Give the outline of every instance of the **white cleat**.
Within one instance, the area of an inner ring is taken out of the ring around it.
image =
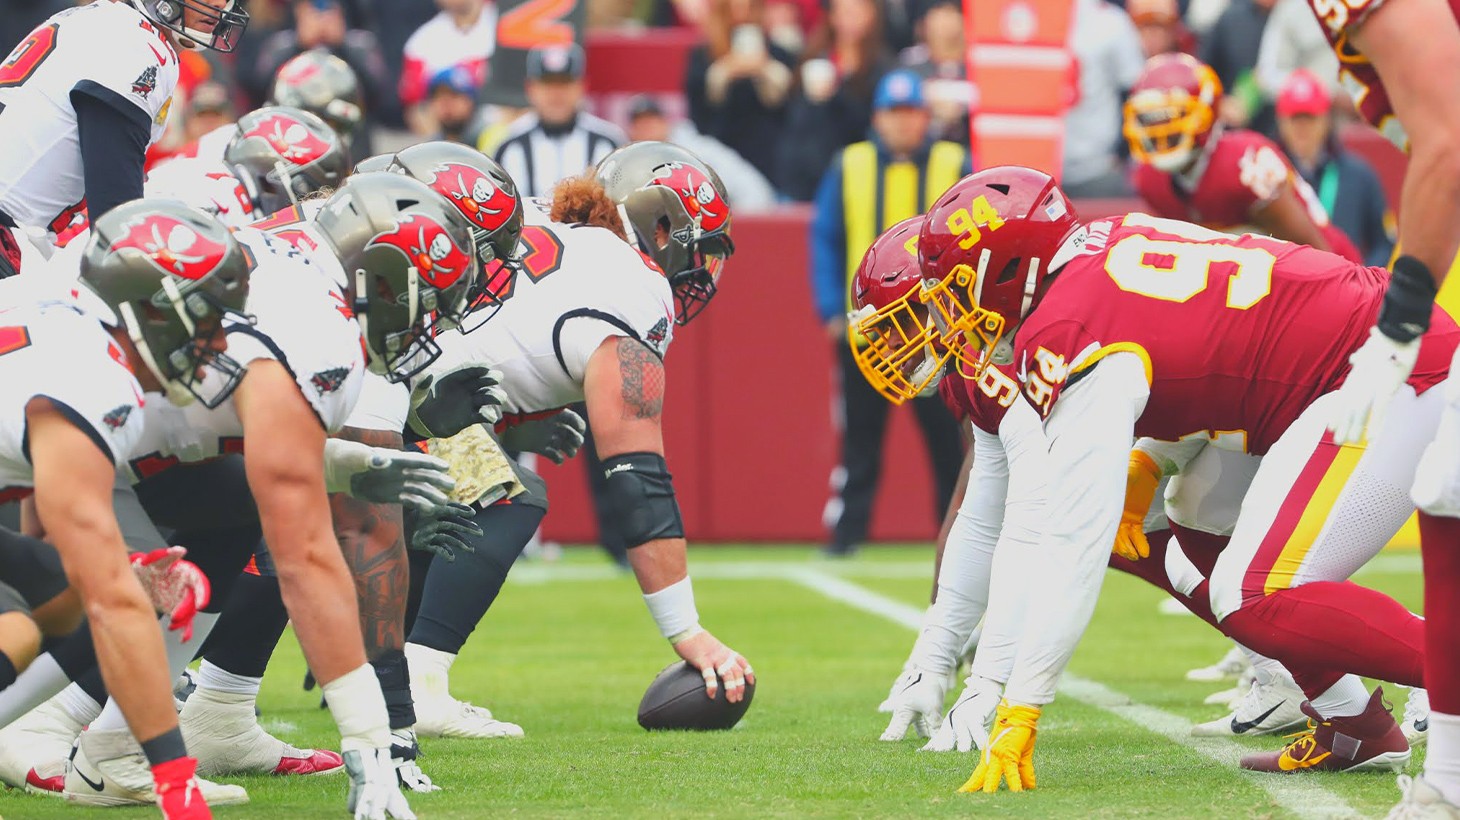
[[[343,759],[338,753],[328,750],[299,749],[271,735],[260,726],[254,711],[254,698],[250,695],[227,693],[198,687],[189,696],[179,716],[179,722],[189,753],[198,760],[197,775],[269,774],[274,775],[322,775],[343,772]]]
[[[1239,678],[1251,665],[1249,658],[1240,648],[1234,645],[1218,662],[1210,666],[1190,670],[1185,675],[1186,680],[1202,682],[1215,682]]]
[[[153,778],[140,746],[126,729],[83,732],[73,748],[66,774],[64,796],[68,801],[95,806],[156,805]],[[195,779],[204,798],[210,806],[242,805],[248,802],[247,791],[241,786],[214,783],[200,777]]]
[[[1231,688],[1218,691],[1204,698],[1203,704],[1221,706],[1229,710],[1235,710],[1238,704],[1245,698],[1256,679],[1255,672],[1249,667],[1237,680]]]
[[[1307,697],[1290,679],[1278,678],[1266,685],[1253,681],[1246,694],[1233,709],[1232,713],[1222,718],[1194,726],[1191,731],[1192,736],[1213,737],[1250,736],[1278,734],[1304,724],[1307,720],[1300,707]]]
[[[1430,708],[1427,690],[1420,688],[1411,688],[1405,706],[1401,728],[1411,747],[1424,744],[1427,738],[1428,721],[1430,713]]]
[[[425,699],[415,698],[415,709],[417,720],[414,729],[418,736],[477,739],[520,738],[525,736],[523,729],[515,724],[495,719],[489,709],[458,700],[447,695],[438,695]]]
[[[76,739],[84,727],[69,715],[53,697],[0,731],[0,780],[10,787],[41,795],[60,796],[64,787],[67,758]]]
[[[1460,820],[1460,807],[1448,802],[1441,793],[1422,778],[1401,774],[1398,778],[1398,785],[1402,793],[1401,801],[1386,815],[1386,820]]]

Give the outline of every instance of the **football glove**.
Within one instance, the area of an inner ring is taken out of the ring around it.
[[[470,426],[481,423],[494,425],[501,419],[506,393],[500,385],[503,373],[482,365],[465,365],[441,374],[424,376],[413,386],[408,424],[415,433],[423,438],[450,438]]]
[[[1112,552],[1120,557],[1133,561],[1149,557],[1150,549],[1144,530],[1145,518],[1153,502],[1161,477],[1161,470],[1149,455],[1139,450],[1132,450],[1128,464],[1127,486],[1124,508]]]
[[[981,791],[991,793],[998,791],[1001,782],[1007,782],[1010,791],[1017,792],[1036,787],[1032,756],[1037,733],[1037,722],[1041,711],[1039,707],[1013,704],[1003,700],[997,708],[996,718],[980,762],[969,779],[958,791],[965,793]]]
[[[585,441],[586,423],[582,417],[571,409],[565,409],[550,417],[522,422],[506,428],[500,436],[501,445],[508,450],[541,454],[558,465],[575,456]]]
[[[1351,370],[1344,382],[1337,391],[1328,425],[1335,443],[1340,445],[1364,442],[1369,434],[1378,430],[1384,410],[1395,393],[1408,379],[1416,363],[1420,342],[1418,338],[1407,343],[1400,343],[1388,337],[1377,328],[1371,328],[1369,338],[1350,357]]]
[[[392,743],[391,754],[396,770],[398,785],[402,788],[419,793],[428,793],[441,791],[442,787],[434,784],[429,776],[423,772],[417,762],[420,752],[414,729],[392,729],[391,734]]]
[[[963,691],[927,744],[920,751],[941,752],[969,752],[981,749],[989,734],[995,711],[1001,697],[1002,688],[999,683],[987,679],[970,676]]]
[[[904,664],[901,672],[898,677],[894,679],[893,683],[883,701],[878,705],[877,709],[878,713],[892,714],[894,706],[894,697],[897,693],[902,679],[901,675],[915,668],[913,660],[910,657]]]
[[[892,716],[886,728],[879,739],[886,742],[897,742],[902,741],[911,727],[922,738],[929,738],[938,728],[948,683],[948,675],[921,670],[915,667],[903,672],[894,683],[892,692],[889,698]]]
[[[210,601],[210,585],[208,579],[196,565],[183,559],[187,549],[175,546],[129,555],[133,570],[154,607],[170,617],[169,630],[182,630],[183,643],[192,638],[194,616]]]
[[[449,503],[449,493],[456,484],[449,474],[449,465],[443,460],[421,452],[369,446],[362,443],[340,439],[330,439],[326,441],[325,456],[326,489],[332,492],[345,492],[360,500],[378,504],[402,504],[419,512],[427,512]]]
[[[482,536],[483,532],[473,521],[476,511],[471,506],[450,503],[416,515],[409,521],[411,534],[409,549],[430,552],[449,562],[456,559],[456,551],[475,552],[475,547],[465,538]]]
[[[350,782],[346,808],[356,820],[415,820],[415,815],[397,785],[397,773],[389,748],[345,751],[342,756]]]

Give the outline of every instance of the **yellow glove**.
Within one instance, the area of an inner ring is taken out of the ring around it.
[[[998,706],[995,721],[981,761],[968,780],[958,791],[965,793],[980,791],[991,793],[998,791],[1001,780],[1007,781],[1010,792],[1017,792],[1035,788],[1035,775],[1032,757],[1037,732],[1036,728],[1041,709],[1035,706],[1011,705],[1006,699]]]
[[[1144,521],[1152,503],[1161,477],[1161,470],[1150,456],[1139,450],[1132,450],[1128,465],[1127,487],[1124,509],[1112,552],[1120,557],[1133,561],[1149,557],[1150,549],[1144,530]]]

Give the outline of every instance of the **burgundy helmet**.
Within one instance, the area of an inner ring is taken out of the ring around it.
[[[921,298],[923,276],[918,261],[919,232],[925,217],[920,215],[900,221],[881,235],[865,253],[852,282],[853,311],[849,316],[849,342],[859,370],[877,392],[896,405],[923,394],[936,385],[950,354],[929,318],[928,308]]]

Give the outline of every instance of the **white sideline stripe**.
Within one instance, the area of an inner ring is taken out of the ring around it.
[[[1276,804],[1290,813],[1303,819],[1362,817],[1343,798],[1299,775],[1291,776],[1245,774],[1238,771],[1238,760],[1248,749],[1237,743],[1217,738],[1196,738],[1189,735],[1193,724],[1180,716],[1133,701],[1128,697],[1103,685],[1066,672],[1059,689],[1066,695],[1188,748],[1233,771],[1268,793]],[[839,602],[914,630],[921,629],[923,611],[852,582],[814,569],[793,567],[785,567],[784,578]]]

